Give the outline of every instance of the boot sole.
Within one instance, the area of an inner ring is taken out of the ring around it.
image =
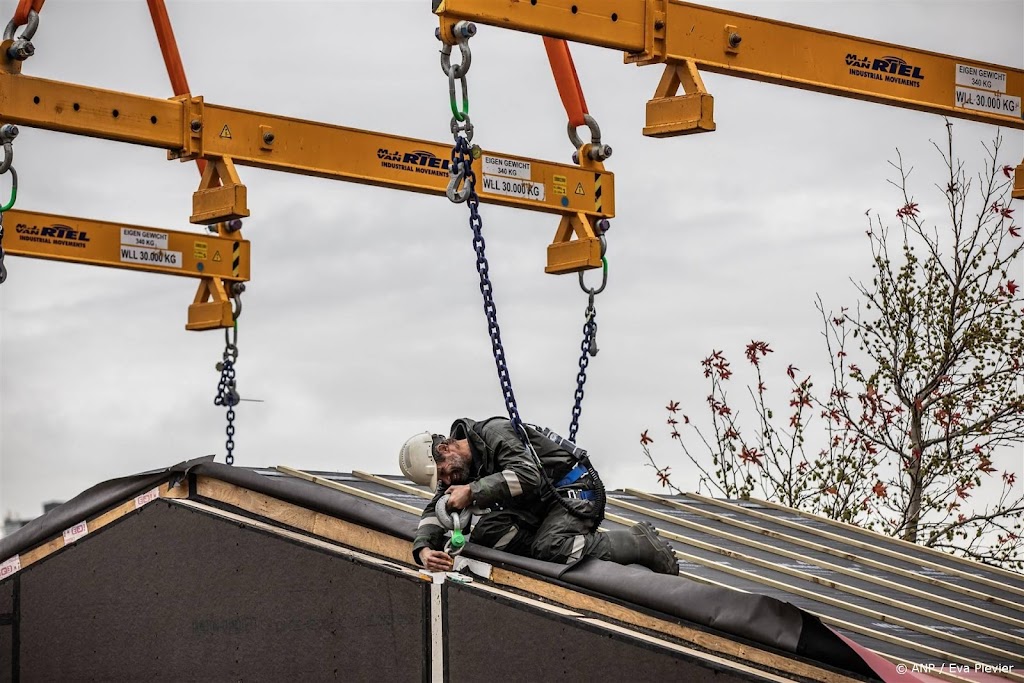
[[[657,530],[648,522],[638,522],[633,529],[639,529],[643,536],[660,550],[665,560],[664,567],[665,571],[659,572],[662,573],[679,576],[679,569],[672,546],[658,534]]]

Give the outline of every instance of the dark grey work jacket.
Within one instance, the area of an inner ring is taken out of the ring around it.
[[[455,439],[468,439],[472,456],[470,476],[474,505],[480,508],[523,510],[542,520],[551,501],[542,495],[542,480],[535,462],[520,441],[508,418],[494,417],[482,421],[460,418],[451,425],[450,436]],[[526,426],[527,433],[548,477],[552,483],[559,481],[577,464],[573,455],[531,427]],[[413,556],[418,559],[419,549],[426,547],[436,550],[443,549],[446,531],[435,514],[435,504],[447,487],[440,487],[423,511],[413,545]]]

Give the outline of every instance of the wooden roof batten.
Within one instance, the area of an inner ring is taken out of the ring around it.
[[[954,584],[939,578],[894,566],[822,543],[817,543],[762,527],[724,515],[716,515],[700,505],[693,505],[626,488],[626,493],[647,500],[654,501],[675,509],[712,519],[766,536],[811,549],[937,587],[984,602],[1001,605],[1017,610],[1018,604],[978,590]],[[847,539],[843,537],[772,516],[734,503],[691,494],[686,495],[722,509],[773,524],[783,526],[821,537],[825,540],[840,542],[863,549],[884,554],[874,546]],[[1001,621],[1016,627],[1024,627],[1024,622],[1013,618],[967,606],[958,603],[956,607]],[[906,556],[899,554],[898,559],[911,562]]]

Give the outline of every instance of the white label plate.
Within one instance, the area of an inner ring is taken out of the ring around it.
[[[483,190],[487,193],[538,201],[545,201],[545,188],[543,183],[539,183],[517,179],[483,175]]]
[[[67,545],[84,536],[88,533],[87,523],[83,521],[63,531],[63,537],[65,545]]]
[[[992,92],[956,86],[954,106],[960,108],[1022,118],[1021,98]]]
[[[524,161],[484,155],[482,159],[483,174],[487,175],[511,177],[528,180],[531,178],[531,163]]]
[[[1,563],[0,564],[0,579],[6,578],[21,570],[20,555],[16,555]]]
[[[122,246],[120,248],[120,261],[125,262],[176,268],[182,268],[182,253],[178,251],[172,251],[134,246]]]
[[[159,488],[156,487],[134,499],[136,509],[140,508],[150,502],[159,498]]]
[[[1006,91],[1007,74],[993,69],[968,65],[956,64],[955,84],[961,86],[1005,93]]]
[[[154,231],[131,228],[121,228],[121,244],[135,246],[146,247],[166,250],[168,247],[168,234]]]

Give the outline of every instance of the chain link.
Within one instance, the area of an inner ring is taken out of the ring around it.
[[[214,405],[227,407],[226,448],[226,464],[233,465],[234,461],[233,449],[235,445],[233,437],[235,433],[234,421],[235,417],[234,407],[239,403],[240,399],[236,385],[236,376],[234,364],[238,357],[237,336],[237,320],[233,328],[225,328],[225,347],[221,362],[216,363],[216,369],[221,372],[217,395],[214,400]]]
[[[452,155],[452,164],[461,164],[468,193],[466,203],[470,211],[469,225],[473,233],[473,247],[476,254],[476,266],[480,281],[480,290],[483,297],[485,315],[499,382],[510,420],[517,433],[528,442],[523,424],[520,417],[505,356],[493,295],[493,289],[489,274],[489,266],[485,251],[486,245],[482,234],[483,222],[479,212],[479,198],[475,189],[475,174],[471,166],[471,148],[465,136],[457,135]]]
[[[461,119],[455,105],[454,92],[454,77],[462,75],[464,102],[469,102],[466,96],[465,69],[459,75],[444,55],[451,53],[449,45],[442,52],[442,66],[449,77],[453,116],[451,125],[454,141],[450,162],[450,181],[447,194],[453,203],[466,203],[470,212],[469,222],[473,235],[473,245],[487,325],[500,386],[512,428],[540,470],[544,495],[558,504],[569,514],[592,522],[596,526],[603,518],[605,505],[604,488],[596,471],[585,456],[582,461],[591,477],[597,496],[595,510],[582,510],[572,505],[557,492],[552,482],[546,475],[540,458],[530,440],[530,436],[519,414],[502,342],[482,232],[483,222],[479,212],[479,199],[475,187],[476,178],[471,162],[480,156],[479,146],[471,145],[473,130],[467,113]],[[574,411],[573,436],[581,402],[588,351],[592,356],[598,352],[594,338],[596,332],[595,312],[593,305],[595,291],[591,289],[587,323],[584,329],[584,349]],[[458,23],[455,30],[467,71],[470,55],[466,41],[476,28],[469,24],[460,35]],[[604,240],[602,236],[602,257],[604,253]]]
[[[589,358],[597,355],[599,351],[597,344],[597,332],[596,309],[594,304],[596,295],[601,293],[607,285],[607,260],[604,255],[607,247],[606,241],[603,231],[608,228],[607,220],[599,225],[601,247],[602,269],[602,283],[597,289],[587,287],[584,280],[583,271],[578,272],[580,288],[588,295],[588,304],[584,314],[585,320],[581,345],[581,356],[579,360],[579,371],[577,375],[577,387],[574,396],[575,400],[571,413],[570,426],[568,432],[570,441],[575,441],[584,395],[584,387],[587,377],[586,372],[589,362]]]
[[[572,410],[572,415],[568,435],[569,441],[575,441],[584,395],[584,387],[587,377],[586,373],[590,357],[596,356],[599,350],[596,343],[597,324],[596,317],[596,310],[594,303],[595,294],[592,289],[589,295],[588,305],[585,314],[585,323],[583,329],[583,338],[581,344],[581,355],[579,361],[579,371],[577,375],[577,387],[574,396],[575,400]]]
[[[472,166],[473,159],[479,156],[479,148],[471,145],[473,129],[468,113],[468,88],[466,77],[471,61],[471,51],[467,41],[476,30],[472,24],[461,26],[456,24],[457,41],[462,57],[461,64],[452,64],[450,59],[452,46],[445,43],[441,51],[441,67],[448,79],[453,115],[451,122],[451,130],[454,140],[450,163],[450,180],[446,196],[454,203],[466,203],[470,211],[469,224],[473,234],[473,245],[487,325],[500,386],[512,426],[525,444],[529,445],[528,435],[520,417],[504,352],[485,250],[486,246],[482,233],[483,221],[479,211],[479,199],[475,187],[476,178]],[[461,112],[457,105],[455,83],[457,78],[461,83],[463,105]]]
[[[5,253],[3,249],[3,239],[4,235],[3,218],[3,213],[0,211],[0,284],[4,283],[7,277],[7,270],[4,261]]]

